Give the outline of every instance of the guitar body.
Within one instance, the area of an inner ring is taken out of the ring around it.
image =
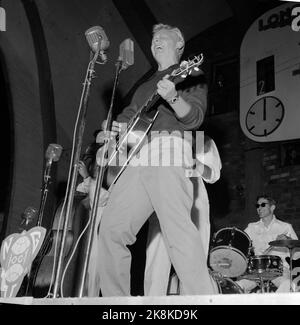
[[[155,120],[158,115],[158,109],[154,109],[149,112],[144,111],[137,115],[131,125],[127,130],[125,134],[119,141],[117,150],[115,149],[116,145],[115,141],[110,141],[108,151],[108,155],[110,158],[107,165],[104,176],[104,188],[108,189],[111,185],[115,183],[123,171],[126,167],[130,160],[140,149],[144,144],[146,140],[147,135],[153,124]],[[101,147],[97,153],[97,162],[100,162],[103,154],[104,147]]]
[[[61,244],[62,234],[62,230],[58,231],[59,230],[51,230],[48,242],[44,256],[40,259],[38,267],[38,271],[35,277],[34,284],[35,288],[43,288],[47,287],[48,290],[51,281],[52,272],[55,259],[55,245],[56,241]],[[68,256],[69,253],[72,246],[73,240],[73,232],[70,230],[68,230],[66,238],[66,243],[65,247],[64,256]]]

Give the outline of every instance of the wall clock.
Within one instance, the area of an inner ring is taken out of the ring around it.
[[[282,102],[278,98],[271,96],[266,96],[259,99],[251,106],[246,115],[245,120],[247,130],[253,135],[259,137],[265,137],[269,135],[275,131],[279,127],[283,120],[284,116],[284,106]]]

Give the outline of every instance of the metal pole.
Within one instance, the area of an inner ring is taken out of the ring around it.
[[[79,297],[83,297],[84,291],[84,287],[90,258],[91,248],[94,232],[100,194],[103,182],[104,174],[105,170],[104,166],[105,156],[107,152],[109,144],[109,140],[105,140],[104,145],[101,149],[102,149],[102,153],[101,162],[97,167],[96,178],[96,184],[93,202],[90,218],[90,224],[88,230],[88,236],[87,243],[84,260],[83,271],[81,275],[79,290]],[[111,129],[112,115],[113,106],[115,97],[115,93],[117,86],[119,78],[120,73],[122,69],[121,61],[117,61],[116,66],[116,70],[111,101],[106,123],[105,132]]]
[[[68,225],[71,214],[73,204],[75,189],[78,171],[78,164],[80,156],[83,136],[85,125],[86,116],[88,100],[91,82],[94,70],[94,66],[99,53],[99,51],[97,51],[93,59],[89,62],[88,69],[88,75],[85,81],[83,90],[84,94],[83,101],[83,105],[80,106],[79,111],[81,114],[78,132],[77,142],[75,155],[74,161],[72,165],[72,173],[70,190],[68,196],[68,200],[66,212],[64,220],[62,237],[61,242],[59,248],[59,255],[57,265],[55,272],[55,277],[53,289],[53,298],[59,297],[59,288],[61,280],[63,259],[65,243],[66,239]]]

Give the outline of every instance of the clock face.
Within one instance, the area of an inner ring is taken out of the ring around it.
[[[250,108],[247,113],[246,118],[246,127],[249,132],[253,135],[259,137],[264,137],[269,135],[275,131],[279,126],[282,122],[284,117],[284,107],[282,103],[278,98],[271,96],[266,96],[256,101]]]

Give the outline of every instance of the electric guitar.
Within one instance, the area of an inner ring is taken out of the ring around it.
[[[109,187],[114,184],[125,169],[132,157],[137,154],[143,144],[146,137],[149,131],[153,125],[159,113],[157,106],[154,106],[160,97],[156,90],[145,103],[142,107],[139,108],[134,116],[130,120],[124,133],[117,139],[108,144],[108,149],[107,153],[103,152],[103,147],[97,150],[96,158],[97,164],[105,168],[107,173],[106,178],[106,186]],[[177,69],[173,70],[168,78],[171,81],[177,83],[181,80],[192,74],[194,76],[202,73],[198,67],[203,63],[203,53],[187,61],[182,61]],[[106,153],[105,165],[103,166],[103,158]]]

